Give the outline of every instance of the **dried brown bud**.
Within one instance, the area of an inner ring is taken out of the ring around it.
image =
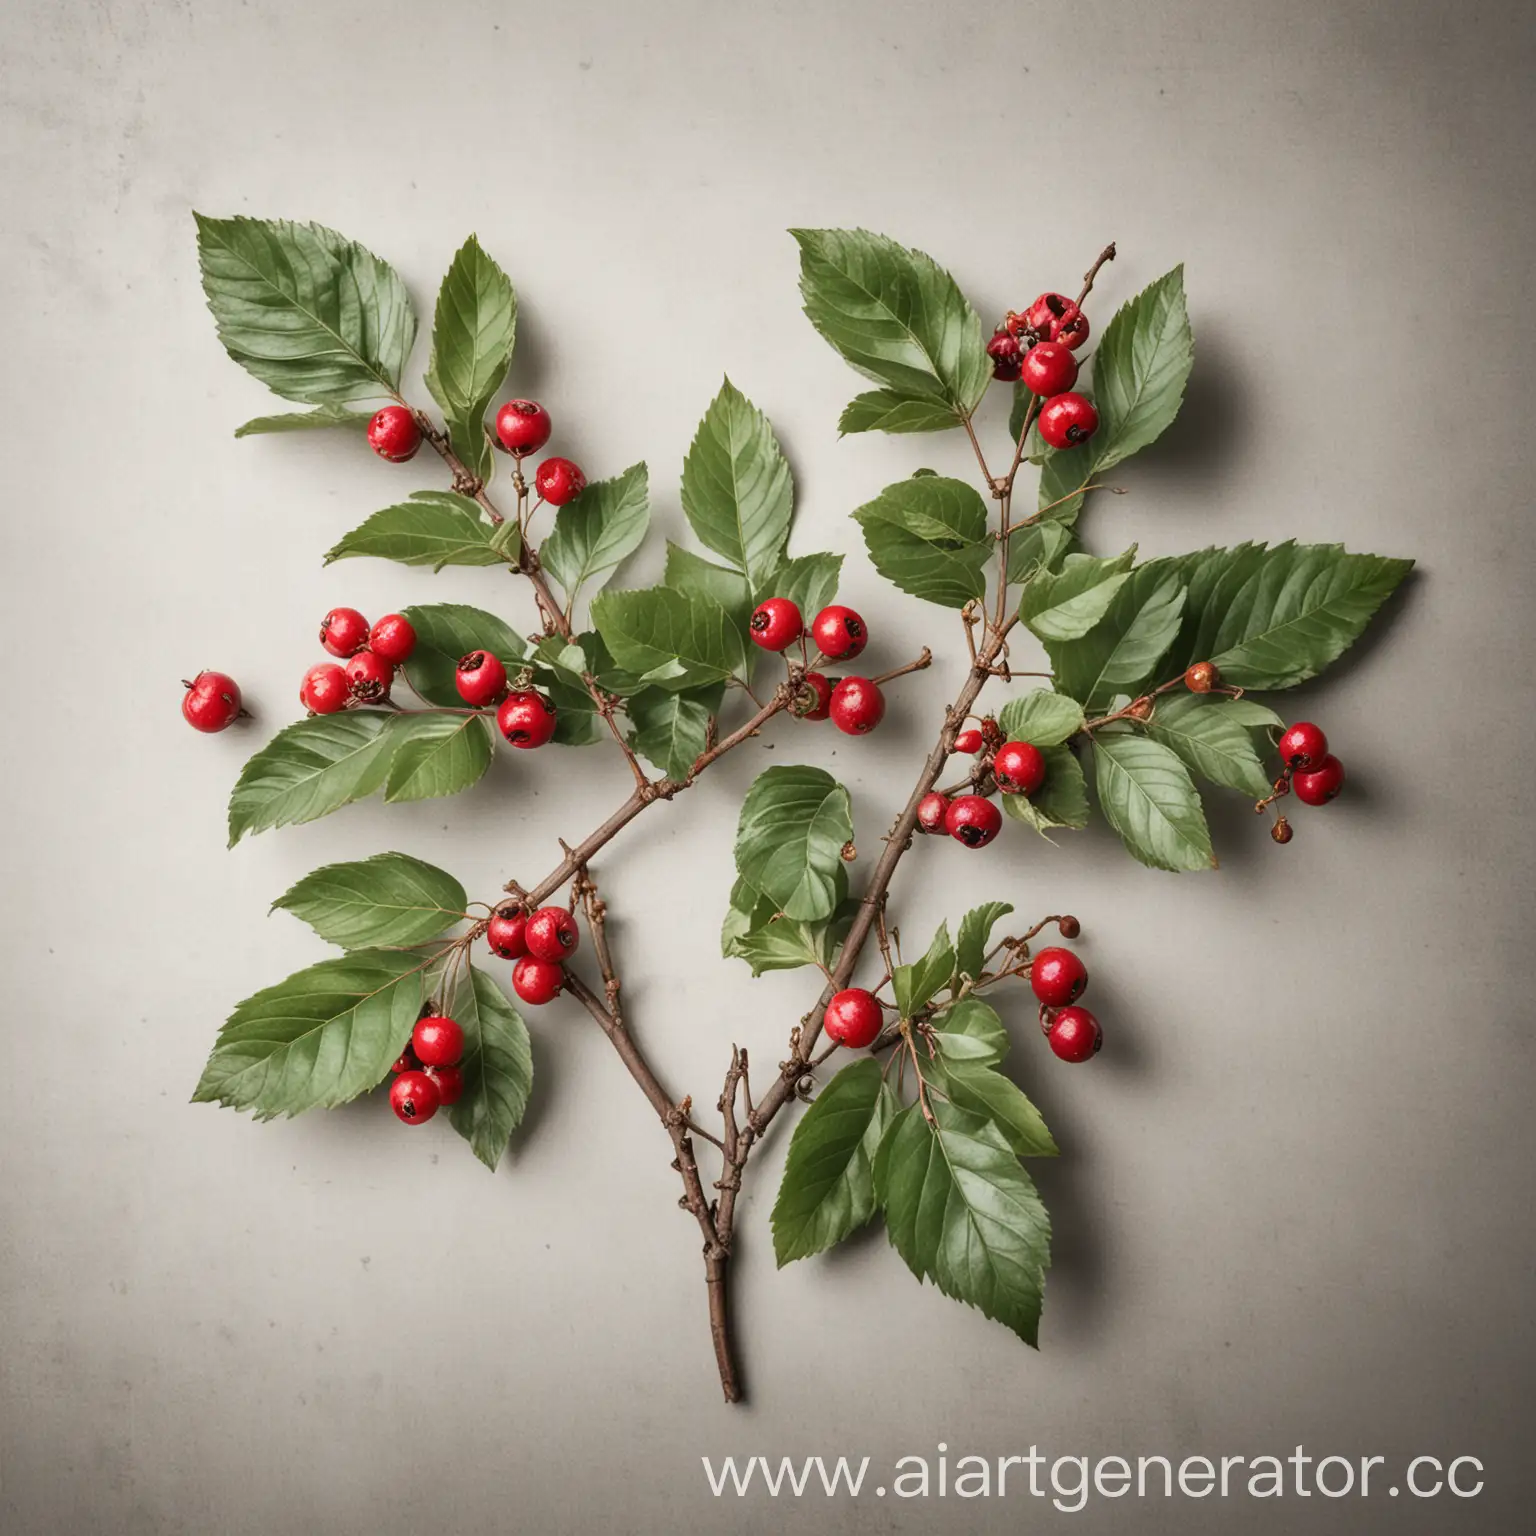
[[[1184,674],[1184,682],[1189,691],[1201,694],[1208,693],[1220,682],[1220,674],[1215,665],[1207,660],[1191,664]]]
[[[1145,721],[1149,719],[1153,711],[1153,701],[1148,697],[1143,697],[1135,700],[1127,709],[1127,714],[1130,718],[1140,721]]]
[[[1293,834],[1291,824],[1282,816],[1276,820],[1271,829],[1271,837],[1278,844],[1283,845],[1291,841]]]
[[[1079,920],[1073,915],[1064,915],[1057,919],[1057,927],[1062,937],[1069,939],[1075,939],[1080,935],[1081,927]]]
[[[853,841],[849,841],[844,844],[840,851],[840,857],[843,862],[850,863],[856,860],[857,856],[857,850]]]

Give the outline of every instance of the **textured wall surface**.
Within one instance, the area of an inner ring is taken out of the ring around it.
[[[0,1220],[0,1523],[8,1533],[942,1530],[1493,1532],[1530,1528],[1533,1344],[1530,731],[1531,35],[1524,6],[1486,3],[797,3],[548,4],[13,0],[0,19],[0,387],[4,481],[6,1078]],[[221,355],[197,285],[190,209],[320,218],[391,258],[426,308],[450,253],[474,229],[514,275],[524,307],[514,383],[553,404],[563,446],[599,474],[648,458],[660,527],[678,533],[677,467],[723,370],[769,412],[794,457],[801,547],[848,550],[847,597],[877,619],[882,667],[934,632],[948,659],[901,692],[877,741],[779,731],[638,827],[602,861],[634,1017],[670,1082],[712,1100],[732,1038],[775,1061],[809,984],[717,959],[736,805],[754,773],[791,753],[828,764],[854,788],[866,848],[890,820],[958,675],[949,620],[882,586],[845,512],[919,463],[968,472],[962,441],[835,436],[854,379],[799,315],[791,224],[867,224],[939,255],[987,315],[1074,279],[1107,237],[1121,242],[1099,313],[1184,258],[1199,355],[1184,416],[1088,523],[1093,547],[1155,553],[1286,534],[1419,558],[1421,568],[1368,641],[1292,707],[1324,720],[1351,769],[1350,793],[1278,852],[1237,802],[1216,814],[1222,871],[1177,879],[1135,867],[1103,828],[1050,847],[1019,833],[985,856],[919,849],[897,882],[912,933],[986,895],[1081,916],[1109,1047],[1091,1069],[1057,1067],[1016,1015],[1021,1066],[1065,1153],[1039,1175],[1059,1233],[1040,1354],[912,1280],[879,1236],[776,1274],[766,1224],[785,1137],[771,1143],[744,1204],[737,1295],[750,1408],[722,1410],[707,1353],[698,1252],[651,1115],[585,1017],[563,1006],[536,1017],[537,1102],[507,1164],[488,1176],[443,1124],[405,1134],[378,1101],[271,1127],[186,1102],[215,1027],[234,1001],[320,956],[318,940],[267,904],[304,870],[390,846],[432,857],[478,891],[538,871],[624,793],[624,767],[603,751],[497,764],[491,783],[453,803],[365,808],[223,850],[227,785],[263,731],[289,719],[318,614],[342,600],[377,613],[413,600],[525,601],[489,575],[319,563],[334,537],[403,489],[439,483],[431,461],[396,471],[334,437],[231,439],[270,398]],[[711,1499],[700,1455],[935,1452],[1311,1454],[1480,1456],[1489,1487],[1479,1500],[1099,1501],[1071,1517],[1040,1501]],[[201,664],[238,674],[261,727],[199,740],[179,722],[177,679]]]

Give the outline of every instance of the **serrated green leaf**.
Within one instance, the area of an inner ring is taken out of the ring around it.
[[[1082,705],[1066,695],[1036,688],[1021,697],[1010,699],[999,713],[999,724],[1007,739],[1027,742],[1040,748],[1062,744],[1083,728],[1084,720]]]
[[[567,746],[588,746],[612,737],[594,699],[584,684],[571,681],[565,673],[548,673],[537,677],[538,685],[548,697],[556,712],[556,724],[552,740],[557,744]]]
[[[1244,721],[1243,701],[1204,698],[1189,694],[1175,694],[1159,701],[1147,728],[1149,736],[1174,750],[1189,768],[1215,783],[1261,799],[1270,792],[1270,781],[1255,747],[1251,728]]]
[[[443,411],[454,453],[482,480],[490,479],[493,459],[485,428],[485,412],[505,378],[514,346],[517,308],[513,285],[472,234],[455,256],[441,286],[436,305],[432,352],[424,382]]]
[[[632,591],[602,593],[592,604],[593,620],[616,663],[642,680],[675,690],[699,687],[741,673],[747,667],[746,642],[734,618],[717,602],[696,593],[684,593],[665,586]]]
[[[759,601],[771,596],[784,598],[797,604],[807,624],[835,598],[839,583],[843,556],[829,553],[812,553],[782,562],[766,585],[755,594]]]
[[[852,922],[857,903],[841,900],[832,918],[816,922],[805,922],[773,914],[762,925],[732,924],[729,918],[722,936],[722,949],[726,958],[739,958],[747,963],[754,978],[767,971],[799,968],[810,964],[831,968]]]
[[[735,845],[736,866],[741,876],[788,917],[812,922],[831,916],[839,898],[838,879],[842,848],[853,836],[850,801],[847,790],[822,769],[803,765],[773,767],[760,774],[749,790],[742,808]]]
[[[492,547],[491,536],[498,531],[484,516],[477,502],[453,491],[417,491],[409,501],[381,509],[343,537],[324,557],[327,565],[343,558],[368,556],[393,560],[409,566],[429,566],[438,571],[447,565],[488,566],[517,561],[517,547],[503,553]],[[503,524],[511,527],[515,542],[516,524]]]
[[[1128,579],[1136,555],[1134,546],[1121,555],[1104,559],[1080,554],[1068,556],[1060,572],[1041,571],[1026,587],[1020,601],[1020,615],[1027,626],[1043,641],[1073,641],[1089,633],[1102,619],[1120,589]]]
[[[430,864],[399,852],[385,852],[360,861],[326,865],[304,877],[273,903],[273,910],[287,910],[310,925],[321,939],[346,949],[369,947],[408,947],[436,938],[463,919],[468,898],[461,884],[450,874]]]
[[[955,409],[947,400],[909,396],[893,390],[882,389],[859,394],[849,403],[839,417],[838,428],[841,435],[876,430],[894,434],[929,432],[945,430],[958,424]]]
[[[740,572],[718,565],[668,541],[664,579],[666,585],[686,594],[703,596],[721,604],[744,634],[753,607],[751,591],[744,576]]]
[[[565,591],[569,603],[573,605],[580,588],[595,581],[600,587],[623,561],[641,545],[649,526],[648,477],[646,464],[641,461],[611,479],[591,483],[574,501],[558,511],[555,526],[540,548],[541,563]]]
[[[1178,634],[1186,596],[1178,561],[1156,560],[1135,569],[1114,596],[1104,617],[1083,637],[1065,642],[1047,641],[1046,648],[1054,665],[1056,688],[1081,702],[1090,714],[1105,709],[1117,693],[1133,694],[1153,682],[1160,662]]]
[[[938,1065],[938,1081],[952,1103],[958,1108],[986,1118],[999,1130],[1017,1156],[1057,1156],[1059,1150],[1036,1106],[1011,1079],[991,1067],[947,1063],[941,1059]]]
[[[870,557],[877,570],[906,593],[944,606],[959,608],[985,594],[984,568],[994,549],[986,506],[977,492],[962,481],[936,476],[897,481],[852,514],[863,530]]]
[[[468,1142],[476,1157],[494,1172],[506,1148],[510,1135],[522,1121],[532,1089],[533,1065],[529,1034],[524,1021],[494,981],[485,973],[466,965],[457,975],[451,1013],[464,1030],[465,1049],[460,1068],[463,1078],[462,1096],[448,1114],[454,1129]]]
[[[230,847],[246,834],[313,820],[378,791],[387,775],[391,754],[385,731],[394,717],[381,711],[350,710],[340,714],[303,719],[285,728],[246,763],[232,792],[228,816]]]
[[[458,604],[410,605],[402,612],[414,627],[418,642],[403,668],[408,685],[429,704],[456,709],[464,705],[455,683],[457,663],[462,656],[481,648],[498,656],[509,673],[515,673],[529,653],[527,643],[500,618],[476,607]]]
[[[971,909],[964,915],[959,926],[956,946],[955,969],[961,975],[975,979],[980,976],[990,944],[991,933],[997,922],[1015,910],[1011,903],[992,901]]]
[[[718,716],[725,688],[719,683],[691,692],[671,692],[660,689],[645,689],[631,697],[625,706],[635,729],[630,744],[663,774],[676,781],[684,781],[698,757],[705,751],[709,719]]]
[[[1046,519],[1010,535],[1008,558],[1008,580],[1011,586],[1030,580],[1036,572],[1055,570],[1071,544],[1073,536],[1071,527],[1052,519]]]
[[[934,1043],[938,1051],[950,1062],[968,1062],[990,1065],[1000,1061],[1008,1051],[1010,1041],[1005,1026],[995,1010],[978,998],[968,997],[946,1007],[931,1020]]]
[[[920,960],[895,967],[892,977],[893,990],[897,1006],[903,1018],[910,1018],[952,980],[955,971],[956,953],[946,922],[941,924],[928,950]]]
[[[239,217],[219,220],[195,213],[203,288],[221,340],[230,357],[281,397],[312,404],[337,404],[395,394],[414,340],[416,323],[407,292],[396,271],[365,248],[322,226]]]
[[[771,1220],[778,1266],[827,1250],[867,1223],[876,1209],[873,1180],[873,1161],[886,1127],[900,1108],[875,1058],[865,1057],[842,1068],[821,1090],[794,1130]]]
[[[471,787],[483,777],[492,760],[493,748],[490,721],[480,714],[440,714],[418,713],[398,715],[390,734],[395,745],[383,796],[388,804],[449,796]]]
[[[307,412],[284,413],[253,418],[235,430],[234,436],[238,439],[253,435],[282,434],[332,428],[345,428],[360,434],[365,433],[374,413],[366,411],[359,412],[335,405],[326,405]]]
[[[1090,813],[1083,770],[1070,747],[1065,744],[1041,748],[1046,764],[1045,783],[1030,796],[1006,795],[1000,797],[1002,809],[1012,818],[1032,827],[1044,836],[1053,828],[1080,829],[1087,826]]]
[[[943,1292],[1007,1326],[1029,1345],[1037,1344],[1046,1268],[1049,1263],[1049,1220],[1037,1192],[1003,1135],[990,1120],[940,1100],[933,1105],[931,1123],[914,1103],[889,1123],[875,1160],[873,1180],[892,1243],[915,1275],[931,1280]]]
[[[261,1120],[350,1101],[380,1083],[408,1040],[423,1003],[425,960],[401,950],[366,949],[322,961],[241,1002],[222,1027],[192,1099],[255,1112]]]
[[[1097,796],[1104,814],[1134,857],[1151,867],[1175,871],[1194,871],[1214,867],[1216,863],[1200,798],[1182,760],[1168,747],[1139,735],[1100,733],[1094,737],[1094,759]]]

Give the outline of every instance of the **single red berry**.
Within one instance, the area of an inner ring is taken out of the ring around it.
[[[409,1071],[419,1069],[421,1064],[409,1044],[392,1065],[391,1070],[396,1075]]]
[[[349,685],[343,667],[334,663],[320,663],[309,669],[303,680],[299,694],[301,704],[313,714],[326,715],[337,712],[345,707],[350,697]]]
[[[1038,423],[1041,436],[1051,446],[1058,449],[1070,449],[1088,440],[1098,428],[1098,415],[1092,403],[1079,393],[1067,392],[1050,399],[1040,413]]]
[[[226,674],[213,671],[201,671],[189,682],[185,682],[182,703],[183,718],[196,730],[203,733],[214,733],[224,730],[241,714],[241,692],[234,680]]]
[[[957,733],[954,743],[954,752],[973,755],[981,750],[983,743],[983,736],[981,730],[974,728],[968,728]]]
[[[445,1016],[429,1015],[418,1020],[413,1030],[411,1047],[419,1061],[426,1066],[454,1066],[462,1059],[464,1043],[464,1030],[454,1019]]]
[[[850,660],[858,656],[866,647],[868,636],[864,622],[858,613],[844,606],[834,605],[821,610],[813,620],[810,631],[812,641],[822,656],[830,660]]]
[[[422,439],[420,428],[410,410],[404,406],[392,405],[383,408],[375,414],[369,425],[367,435],[370,447],[381,457],[392,462],[405,462],[413,458],[420,446]]]
[[[456,1066],[430,1066],[424,1070],[438,1089],[440,1103],[444,1108],[455,1104],[462,1096],[464,1084],[462,1070]]]
[[[950,803],[946,795],[933,790],[920,800],[917,811],[917,821],[922,830],[928,833],[936,833],[945,830],[946,818]]]
[[[398,1118],[406,1124],[418,1124],[427,1121],[436,1113],[441,1101],[438,1086],[431,1077],[421,1070],[407,1070],[396,1077],[390,1089],[391,1107]]]
[[[1292,779],[1292,788],[1298,799],[1309,806],[1322,806],[1336,797],[1345,783],[1345,772],[1342,764],[1337,757],[1329,754],[1314,769],[1294,772]]]
[[[505,667],[500,659],[489,651],[479,650],[467,654],[457,662],[455,677],[455,684],[460,697],[472,707],[479,708],[493,705],[502,699],[506,689],[507,677]]]
[[[1076,302],[1058,293],[1046,293],[1039,296],[1025,313],[1024,320],[1028,327],[1047,342],[1063,342],[1076,351],[1087,339],[1089,332],[1087,321]]]
[[[1278,816],[1271,828],[1271,837],[1277,844],[1284,845],[1289,843],[1293,836],[1293,830],[1287,819],[1283,816]]]
[[[536,402],[524,399],[515,399],[504,404],[496,415],[496,432],[503,446],[511,453],[520,457],[538,451],[548,442],[552,429],[552,422],[547,410]]]
[[[526,934],[527,916],[522,912],[515,909],[495,912],[488,923],[486,935],[487,943],[492,952],[504,959],[519,959],[528,953]]]
[[[498,728],[509,743],[518,749],[533,749],[543,746],[553,737],[557,723],[556,707],[546,696],[534,689],[510,693],[499,707],[497,717]]]
[[[374,702],[387,698],[393,681],[394,669],[390,664],[370,651],[361,651],[348,660],[344,669],[349,689],[353,697],[362,702]]]
[[[334,656],[348,658],[363,650],[369,643],[369,624],[365,617],[354,608],[338,607],[331,610],[326,614],[319,627],[319,639],[324,649]]]
[[[1030,984],[1039,1001],[1051,1007],[1061,1007],[1074,1002],[1081,996],[1087,985],[1088,974],[1082,961],[1073,951],[1060,947],[1046,947],[1033,958],[1030,969]]]
[[[1287,767],[1305,770],[1319,766],[1328,755],[1328,741],[1321,728],[1310,722],[1298,722],[1286,729],[1279,738],[1278,749],[1282,761]]]
[[[1200,694],[1209,693],[1220,681],[1219,671],[1214,663],[1207,661],[1193,663],[1184,673],[1184,684],[1189,691]]]
[[[559,906],[546,906],[535,912],[527,921],[524,935],[528,953],[539,961],[561,961],[576,951],[580,940],[579,928],[571,912]]]
[[[796,604],[790,600],[776,597],[767,599],[756,608],[749,622],[749,630],[752,640],[762,649],[775,653],[782,652],[802,636],[803,630],[802,616]]]
[[[1032,394],[1043,397],[1052,397],[1071,390],[1077,379],[1079,367],[1070,347],[1058,341],[1044,341],[1035,346],[1024,356],[1021,375],[1024,383]]]
[[[852,1049],[866,1048],[877,1038],[882,1028],[883,1015],[880,1003],[869,991],[859,988],[848,988],[837,993],[828,1004],[824,1014],[824,1028],[829,1039]]]
[[[945,818],[945,828],[952,837],[973,849],[985,846],[996,837],[1002,822],[1001,811],[989,800],[977,794],[959,796],[951,802]]]
[[[1076,314],[1063,320],[1057,330],[1056,340],[1066,345],[1074,351],[1080,350],[1089,338],[1090,326],[1087,317],[1079,310]]]
[[[530,955],[519,959],[513,969],[512,981],[513,989],[524,1002],[535,1006],[548,1003],[560,992],[564,979],[563,968],[557,963],[538,959]]]
[[[1046,761],[1039,749],[1027,742],[1011,741],[998,748],[993,760],[993,773],[999,789],[1005,793],[1029,796],[1040,788],[1046,778]]]
[[[986,350],[992,361],[994,379],[1009,382],[1019,379],[1023,350],[1017,338],[1005,328],[999,328],[987,345]]]
[[[791,712],[801,719],[821,722],[829,717],[834,685],[820,672],[806,672],[791,705]]]
[[[585,489],[587,482],[583,471],[571,460],[560,457],[552,457],[540,463],[535,475],[535,490],[543,500],[556,507],[564,506],[575,499]]]
[[[1098,1052],[1102,1044],[1102,1030],[1095,1016],[1086,1009],[1076,1006],[1064,1008],[1054,1017],[1047,1031],[1047,1037],[1051,1050],[1063,1061],[1074,1063],[1085,1062]]]
[[[398,666],[408,660],[415,648],[417,637],[413,625],[402,614],[388,614],[373,625],[368,638],[368,648],[391,665]]]
[[[873,681],[860,677],[848,677],[841,680],[833,690],[830,708],[830,716],[835,726],[846,734],[861,735],[873,730],[881,721],[885,712],[885,701],[879,688]]]

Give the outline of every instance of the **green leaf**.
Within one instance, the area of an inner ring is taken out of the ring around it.
[[[1041,749],[1063,743],[1084,727],[1083,707],[1072,698],[1043,689],[1036,689],[1023,696],[1010,699],[1000,712],[999,723],[1007,739],[1025,741]]]
[[[424,381],[443,412],[454,452],[482,481],[491,478],[492,455],[485,428],[485,412],[506,377],[514,345],[517,308],[513,285],[472,234],[454,257],[437,298],[431,360]]]
[[[822,769],[803,765],[772,767],[758,776],[749,790],[741,812],[735,846],[736,867],[741,876],[789,918],[815,921],[830,916],[839,900],[838,876],[842,866],[841,849],[854,836],[848,791]]]
[[[339,427],[364,433],[372,419],[373,412],[352,410],[336,405],[326,405],[307,412],[285,413],[253,418],[235,430],[234,435],[237,439],[253,435],[281,434]]]
[[[990,1120],[1002,1134],[1017,1156],[1057,1156],[1059,1150],[1037,1108],[1013,1081],[993,1068],[968,1064],[951,1064],[940,1061],[938,1076],[943,1090],[956,1107]]]
[[[1000,1061],[1007,1052],[1010,1042],[1005,1026],[995,1010],[978,998],[968,997],[946,1007],[932,1019],[933,1039],[938,1051],[950,1062],[967,1062],[990,1065]]]
[[[1049,1220],[1037,1192],[1002,1133],[987,1119],[940,1100],[933,1105],[931,1124],[916,1103],[900,1113],[887,1128],[875,1160],[874,1182],[892,1243],[914,1274],[932,1281],[945,1294],[1004,1324],[1028,1344],[1037,1345],[1045,1275],[1049,1262]]]
[[[992,901],[968,910],[960,922],[956,947],[955,969],[959,974],[974,979],[980,976],[990,944],[991,933],[997,922],[1015,910],[1011,903]]]
[[[1055,670],[1055,687],[1083,703],[1091,714],[1105,709],[1118,692],[1133,694],[1152,682],[1160,661],[1178,634],[1186,596],[1178,561],[1156,560],[1137,568],[1115,595],[1104,618],[1085,636],[1065,643],[1046,642]]]
[[[1101,733],[1093,738],[1097,796],[1105,815],[1134,857],[1152,867],[1175,871],[1192,871],[1215,867],[1216,863],[1200,798],[1185,766],[1169,747],[1139,735]]]
[[[416,491],[408,501],[381,509],[348,533],[325,555],[325,564],[349,557],[368,556],[388,559],[412,566],[429,566],[438,571],[447,565],[490,566],[517,561],[516,524],[511,524],[514,547],[504,554],[491,546],[491,536],[497,531],[472,499],[451,491]]]
[[[228,816],[230,847],[246,834],[313,820],[378,791],[387,774],[390,754],[385,732],[394,717],[381,711],[350,710],[340,714],[303,719],[285,728],[246,763],[232,792]]]
[[[861,525],[872,562],[879,572],[904,592],[956,609],[985,594],[984,568],[994,549],[987,509],[979,494],[962,481],[935,476],[898,481],[852,514]]]
[[[665,584],[683,593],[706,597],[724,607],[745,634],[752,606],[752,594],[745,577],[739,572],[713,563],[673,543],[668,540],[664,580]]]
[[[483,715],[472,713],[462,715],[417,713],[398,715],[390,735],[396,743],[383,797],[388,804],[454,795],[480,781],[494,756],[490,722]]]
[[[950,275],[926,255],[864,230],[791,230],[801,249],[801,290],[806,315],[819,332],[853,367],[885,388],[858,398],[844,414],[839,430],[929,431],[952,427],[971,415],[987,389],[991,373],[979,320]]]
[[[722,926],[722,955],[726,958],[739,958],[748,963],[754,977],[771,970],[791,969],[818,964],[830,968],[854,918],[858,903],[847,896],[846,866],[840,866],[836,874],[836,906],[832,918],[811,923],[781,916],[773,900],[762,896],[743,878],[736,881],[726,919]]]
[[[563,672],[539,676],[538,681],[557,713],[553,742],[567,746],[592,745],[610,737],[607,725],[594,700],[584,684],[574,683]]]
[[[463,919],[468,898],[461,884],[450,874],[430,864],[398,852],[385,852],[361,861],[327,865],[308,874],[273,903],[273,909],[287,910],[309,924],[322,939],[346,949],[369,947],[408,947],[436,938]]]
[[[464,704],[455,684],[458,659],[476,650],[487,650],[498,656],[510,674],[516,672],[529,652],[525,641],[496,616],[475,607],[458,604],[429,604],[409,606],[402,612],[414,627],[418,643],[403,668],[408,683],[426,702],[439,707],[459,708]]]
[[[896,1003],[902,1017],[909,1019],[951,981],[955,972],[956,952],[946,923],[942,923],[924,956],[918,961],[895,967],[892,982]]]
[[[1197,695],[1175,694],[1159,701],[1147,729],[1151,737],[1173,749],[1188,767],[1214,783],[1260,798],[1270,793],[1270,779],[1256,750],[1251,727],[1245,721],[1244,701],[1201,698]]]
[[[1119,556],[1104,559],[1080,554],[1068,556],[1059,574],[1041,570],[1027,586],[1021,598],[1020,615],[1028,627],[1043,641],[1070,641],[1088,634],[1102,619],[1120,589],[1128,579],[1136,555],[1134,547]]]
[[[770,596],[782,597],[796,603],[808,625],[820,610],[831,604],[837,592],[843,559],[841,555],[826,553],[812,553],[782,562],[766,585],[756,595],[760,600]]]
[[[1053,828],[1080,829],[1087,826],[1090,814],[1084,773],[1078,760],[1069,746],[1063,745],[1041,748],[1046,764],[1046,778],[1041,787],[1030,796],[1006,795],[1000,797],[1003,811],[1012,818],[1032,827],[1043,836]]]
[[[867,1223],[876,1209],[872,1165],[885,1130],[899,1108],[876,1059],[866,1056],[842,1068],[821,1090],[794,1130],[772,1218],[775,1254],[779,1266],[829,1249]]]
[[[457,976],[451,1014],[465,1031],[465,1051],[460,1069],[464,1077],[462,1097],[450,1110],[450,1122],[489,1169],[496,1169],[511,1134],[522,1121],[532,1089],[533,1067],[529,1034],[524,1021],[489,975],[467,965]]]
[[[1010,535],[1008,558],[1008,582],[1012,585],[1028,581],[1036,572],[1055,569],[1073,539],[1071,528],[1058,521],[1047,519]]]
[[[217,1102],[227,1107],[252,1110],[261,1120],[339,1105],[369,1090],[383,1079],[409,1039],[422,1005],[426,962],[420,956],[397,950],[366,949],[322,961],[241,1002],[221,1029],[193,1097],[193,1102]]]
[[[746,641],[732,616],[716,601],[694,593],[684,593],[665,586],[639,590],[602,593],[592,604],[593,621],[617,664],[642,680],[673,689],[688,689],[719,681],[743,671],[747,666]]]
[[[718,683],[694,692],[676,692],[653,688],[642,690],[627,701],[626,709],[635,727],[630,744],[665,775],[675,781],[684,781],[697,758],[705,751],[709,719],[718,715],[723,697],[723,684]]]
[[[611,479],[591,483],[573,502],[558,511],[555,526],[540,548],[540,560],[563,589],[571,605],[581,587],[595,580],[600,587],[623,560],[642,544],[649,525],[647,466],[641,461]]]
[[[283,398],[313,404],[334,404],[395,394],[414,340],[416,323],[406,288],[392,268],[365,248],[320,225],[243,218],[217,219],[195,214],[203,288],[223,346],[235,361]]]
[[[773,574],[783,553],[792,514],[793,489],[790,469],[767,418],[726,379],[703,419],[684,462],[681,493],[684,511],[700,542],[744,573],[754,592]]]

